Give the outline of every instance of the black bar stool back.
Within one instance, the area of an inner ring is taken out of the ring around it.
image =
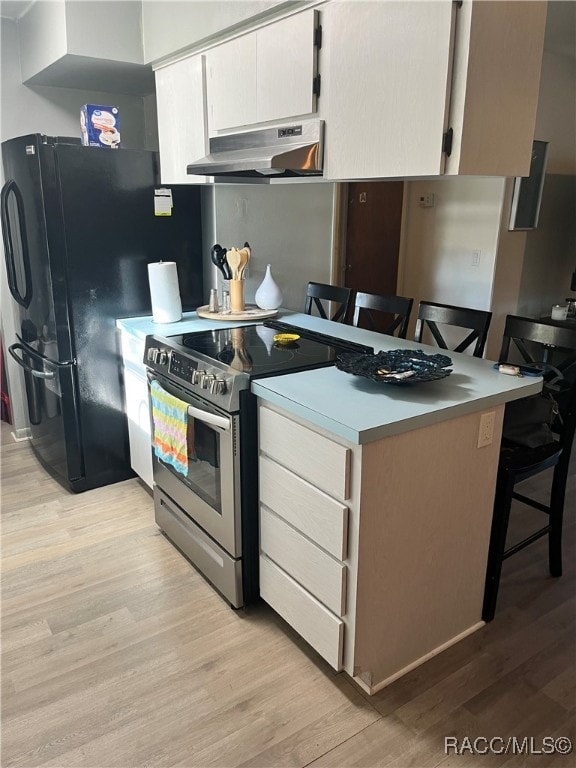
[[[447,325],[467,329],[471,331],[452,351],[463,352],[474,343],[473,356],[482,357],[492,316],[492,312],[424,301],[420,301],[415,332],[415,340],[421,343],[425,327],[429,329],[437,345],[444,349],[450,349],[437,324]]]
[[[378,331],[390,335],[396,335],[400,338],[406,338],[413,299],[399,296],[384,296],[376,294],[357,292],[355,299],[352,325],[358,326],[361,318],[368,324],[368,329]],[[389,321],[384,330],[380,330],[376,325],[373,314],[374,312],[381,313],[389,316]]]
[[[344,321],[350,307],[352,295],[352,291],[348,288],[313,282],[308,283],[305,305],[305,313],[311,315],[314,307],[322,319],[329,319],[338,322]],[[340,305],[336,310],[330,319],[321,301],[338,303]]]
[[[567,478],[576,425],[576,379],[563,378],[552,371],[545,378],[544,386],[555,399],[559,412],[552,425],[555,441],[532,448],[512,444],[503,438],[500,455],[489,548],[482,618],[489,622],[494,619],[503,561],[544,536],[548,536],[549,573],[554,577],[562,576],[562,530]],[[576,329],[555,328],[526,318],[507,316],[500,358],[500,362],[510,362],[511,344],[521,351],[525,363],[542,362],[547,347],[559,347],[576,351]],[[506,540],[513,499],[547,514],[547,524],[507,549]],[[548,503],[544,503],[528,495],[528,491],[518,492],[514,489],[517,484],[550,468],[553,472]],[[541,360],[537,361],[534,354],[537,345],[541,345]],[[527,344],[531,344],[531,352],[527,351]]]

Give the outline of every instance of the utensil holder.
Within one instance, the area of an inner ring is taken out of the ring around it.
[[[232,311],[244,311],[245,307],[244,292],[244,280],[230,280],[230,306]]]

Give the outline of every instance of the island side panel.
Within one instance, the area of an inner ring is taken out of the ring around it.
[[[485,572],[504,406],[488,409],[495,412],[493,443],[477,448],[482,411],[381,440],[363,447],[360,536],[359,540],[354,675],[373,692],[480,625]]]

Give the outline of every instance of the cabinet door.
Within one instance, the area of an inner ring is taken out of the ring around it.
[[[454,130],[454,140],[451,154],[446,163],[446,174],[504,176],[529,176],[538,104],[541,66],[546,26],[546,2],[486,2],[468,0],[458,11],[455,48],[454,75],[452,84],[450,125]]]
[[[210,135],[217,131],[234,127],[251,124],[257,122],[256,44],[256,32],[235,39],[216,47],[207,53],[208,119]]]
[[[451,70],[454,4],[448,0],[422,1],[408,2],[335,2],[327,5],[322,17],[325,43],[322,54],[329,60],[323,66],[325,87],[323,95],[327,126],[325,150],[325,178],[350,179],[437,175],[443,172],[444,156],[442,149],[446,121]]]
[[[315,33],[318,16],[316,11],[310,10],[264,27],[257,32],[257,122],[270,121],[313,113],[316,109],[316,96],[314,92],[314,79],[317,73],[317,49],[315,45]]]
[[[146,378],[138,375],[130,368],[124,368],[124,381],[128,424],[131,467],[144,482],[152,489],[153,484],[152,447],[149,403],[148,398],[148,390]]]
[[[159,69],[155,72],[156,81],[161,180],[164,184],[187,183],[206,183],[207,177],[187,175],[186,168],[188,164],[205,156],[208,152],[207,141],[204,56],[197,55]]]

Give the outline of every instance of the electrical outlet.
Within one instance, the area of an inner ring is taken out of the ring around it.
[[[491,411],[481,415],[478,437],[477,447],[480,448],[491,444],[493,441],[495,418],[495,412]]]
[[[471,263],[473,267],[478,267],[480,264],[481,255],[481,251],[479,250],[473,250],[472,253],[472,258]]]
[[[435,197],[434,193],[425,193],[419,197],[419,207],[435,207]]]

